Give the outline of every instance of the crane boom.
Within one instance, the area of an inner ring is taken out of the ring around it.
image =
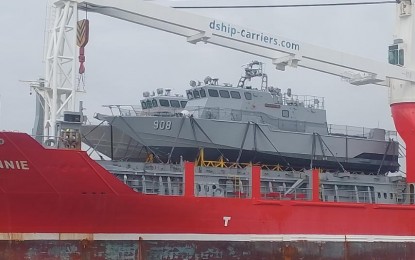
[[[256,30],[226,22],[148,2],[133,0],[76,0],[79,9],[94,12],[161,30],[186,37],[188,42],[193,43],[201,42],[209,43],[271,59],[277,69],[284,70],[285,66],[302,67],[338,76],[346,79],[354,85],[375,84],[387,86],[386,78],[415,82],[415,72],[408,69],[337,51],[320,47],[264,32],[260,32]]]

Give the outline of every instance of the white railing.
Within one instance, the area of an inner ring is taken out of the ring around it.
[[[377,136],[376,135],[377,131],[383,136],[383,132],[381,131],[384,131],[384,136],[385,136],[384,140],[397,140],[397,132],[395,131],[386,130],[374,128],[359,127],[343,125],[328,124],[328,133],[332,135],[345,136],[355,137],[360,138],[372,139]]]

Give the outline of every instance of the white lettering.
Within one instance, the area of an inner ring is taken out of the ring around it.
[[[20,161],[4,160],[0,160],[0,169],[11,170],[29,170],[29,168],[28,161]]]
[[[225,216],[223,218],[224,222],[224,226],[227,227],[229,222],[231,219],[231,217]]]
[[[160,121],[159,128],[159,129],[164,130],[165,128],[165,121]]]
[[[24,170],[29,170],[28,162],[26,161],[20,161],[21,169]]]
[[[172,122],[170,121],[156,120],[153,122],[154,128],[154,129],[159,130],[171,130],[172,124]]]
[[[4,161],[5,168],[8,169],[14,169],[15,166],[14,165],[13,161]]]

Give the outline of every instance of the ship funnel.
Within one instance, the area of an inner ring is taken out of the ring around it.
[[[408,183],[415,183],[415,127],[415,102],[403,102],[399,103],[391,104],[392,115],[397,131],[404,141],[406,145],[406,174]]]

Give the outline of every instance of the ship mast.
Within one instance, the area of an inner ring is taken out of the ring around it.
[[[78,76],[77,67],[78,48],[76,48],[77,36],[78,4],[73,1],[62,1],[55,3],[55,6],[50,8],[48,14],[48,21],[49,23],[47,44],[45,54],[45,78],[38,84],[31,85],[37,94],[38,110],[40,120],[36,120],[33,134],[37,136],[42,136],[42,142],[49,140],[54,142],[47,142],[56,144],[57,130],[57,123],[62,117],[64,111],[76,111],[76,100],[79,89],[77,80]]]

